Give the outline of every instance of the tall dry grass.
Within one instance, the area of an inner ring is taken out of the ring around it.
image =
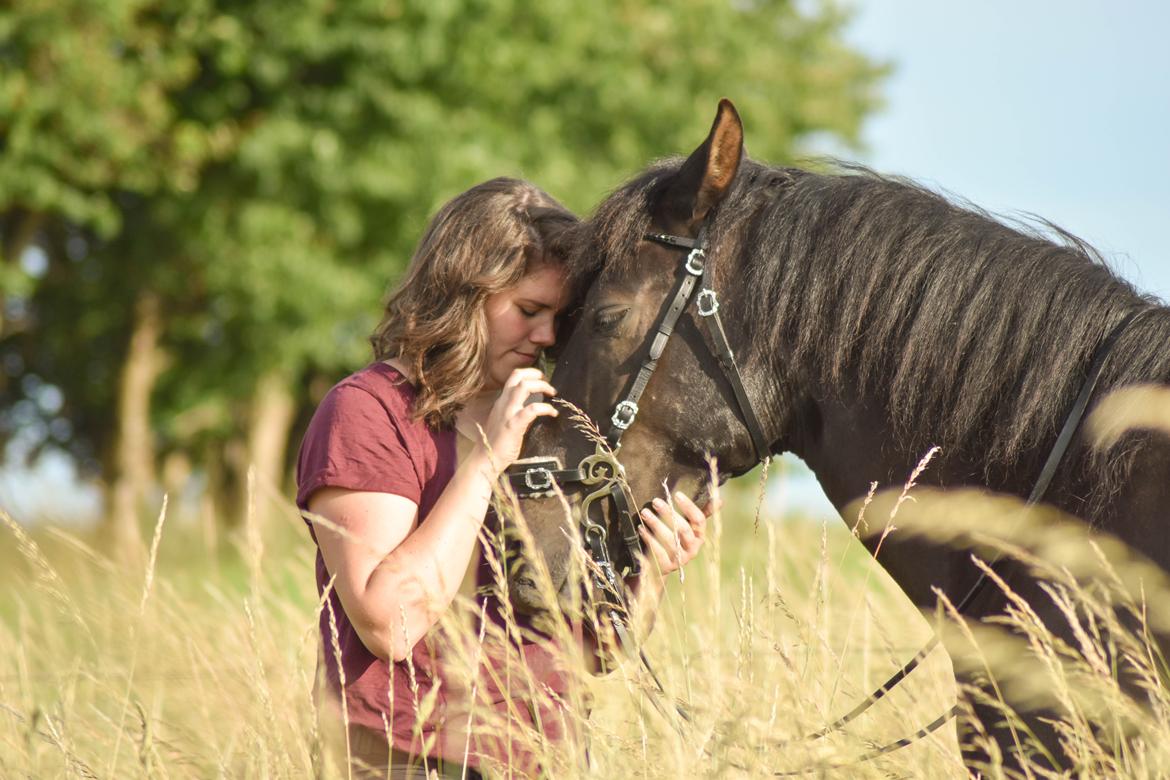
[[[944,494],[917,488],[869,497],[847,524],[758,513],[756,477],[725,487],[726,507],[711,520],[709,542],[681,581],[673,577],[645,648],[671,698],[686,706],[689,722],[654,704],[653,685],[638,664],[622,660],[610,675],[593,678],[581,653],[569,657],[583,684],[560,716],[578,737],[567,748],[521,732],[483,706],[468,712],[471,734],[509,733],[541,758],[551,775],[567,777],[756,777],[800,769],[821,777],[964,777],[953,723],[903,749],[859,765],[852,759],[920,728],[953,705],[957,693],[949,656],[937,650],[910,678],[844,731],[810,743],[800,739],[846,711],[940,631],[957,662],[981,684],[967,693],[998,705],[1025,747],[1031,739],[1016,709],[1044,708],[1055,717],[1069,777],[1170,777],[1170,702],[1152,632],[1170,629],[1170,586],[1164,573],[1102,534],[1087,544],[1083,525],[1049,510],[979,493]],[[345,777],[348,771],[312,704],[321,608],[312,576],[314,549],[295,510],[288,506],[277,522],[261,530],[252,515],[220,549],[208,549],[198,529],[158,515],[150,559],[143,570],[124,570],[77,535],[58,529],[25,529],[6,516],[0,608],[0,777]],[[977,544],[984,562],[1003,554],[1034,567],[1050,582],[1046,596],[1065,621],[1055,634],[1005,581],[995,582],[1012,604],[1004,620],[967,624],[943,604],[936,615],[921,617],[859,544],[849,527],[861,521],[897,533]],[[443,629],[451,633],[452,662],[465,668],[470,702],[478,698],[476,669],[491,638],[452,616]],[[968,737],[994,757],[984,776],[1003,776],[994,747],[971,723]],[[531,684],[521,664],[498,683],[523,689]],[[551,626],[555,637],[572,646],[567,627]],[[1032,777],[1052,776],[1038,763],[1024,771]],[[435,703],[424,699],[414,705],[426,713]]]

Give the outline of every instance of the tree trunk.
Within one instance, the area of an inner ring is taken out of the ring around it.
[[[243,487],[243,518],[248,518],[251,510],[258,529],[263,529],[279,505],[278,499],[285,493],[284,468],[288,440],[296,409],[287,374],[277,369],[264,374],[257,383],[250,406],[245,461],[242,465],[239,484]],[[253,469],[255,479],[250,484],[246,473],[249,468]],[[253,494],[249,497],[249,483]]]
[[[188,519],[184,515],[185,503],[182,499],[188,491],[194,469],[189,453],[181,450],[176,450],[168,453],[158,461],[161,465],[160,474],[160,480],[163,492],[169,497],[168,512],[168,518],[180,521]]]
[[[4,215],[0,223],[0,261],[7,265],[17,264],[26,250],[33,241],[44,220],[44,214],[17,208]],[[0,289],[0,336],[4,335],[8,325],[4,306],[7,294],[6,290]]]
[[[153,436],[150,426],[151,395],[162,363],[160,350],[161,322],[158,298],[153,292],[141,292],[136,302],[128,350],[122,369],[117,400],[116,431],[113,456],[113,472],[107,525],[116,555],[125,560],[139,558],[143,551],[139,522],[139,516],[154,482],[154,459]]]

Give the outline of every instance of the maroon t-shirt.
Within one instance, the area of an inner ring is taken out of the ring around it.
[[[302,441],[297,466],[297,506],[306,511],[313,492],[327,486],[400,495],[418,504],[419,522],[424,522],[456,468],[456,433],[451,430],[434,431],[410,416],[415,390],[397,370],[380,361],[348,377],[332,388],[319,405]],[[470,697],[466,687],[444,672],[443,658],[450,640],[436,628],[412,649],[412,664],[387,662],[368,652],[346,615],[335,590],[328,596],[335,618],[350,722],[384,733],[383,715],[390,725],[395,748],[417,755],[423,752],[462,762],[467,730],[448,726],[458,718],[464,726]],[[493,645],[490,631],[480,654],[476,702],[495,711],[495,727],[486,735],[475,724],[484,720],[473,712],[470,766],[479,766],[484,755],[523,771],[532,758],[520,747],[498,739],[500,719],[511,719],[518,730],[538,728],[545,739],[562,740],[564,715],[551,703],[564,700],[568,682],[547,642],[523,641],[508,652],[502,641]],[[340,695],[341,687],[327,608],[320,620],[325,677],[330,691]],[[477,604],[484,605],[493,625],[502,625],[500,601],[490,593],[491,570],[483,554],[477,573]],[[316,558],[316,582],[322,594],[331,577],[318,550]],[[508,673],[512,662],[526,665],[525,674]],[[526,633],[532,628],[520,621]],[[539,690],[531,690],[530,678]]]

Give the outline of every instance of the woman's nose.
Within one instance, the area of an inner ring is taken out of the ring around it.
[[[542,346],[549,346],[555,343],[556,332],[555,329],[555,322],[553,318],[548,318],[537,325],[530,335],[530,340],[535,344]]]

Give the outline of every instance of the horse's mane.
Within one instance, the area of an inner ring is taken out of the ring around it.
[[[719,206],[712,223],[713,256],[720,273],[735,275],[727,313],[746,324],[749,344],[740,351],[749,363],[794,364],[827,388],[879,398],[887,406],[902,441],[919,451],[936,444],[953,451],[978,452],[981,462],[1011,465],[1024,449],[1051,443],[1076,395],[1097,344],[1130,310],[1158,305],[1116,276],[1090,246],[1052,225],[1009,224],[969,205],[960,205],[911,182],[844,165],[833,175],[770,167],[745,159],[730,193]],[[603,202],[585,228],[589,239],[573,257],[576,279],[627,271],[649,220],[648,207],[670,182],[681,162],[667,159],[632,180]],[[1100,387],[1140,381],[1170,381],[1170,310],[1161,307],[1126,331],[1106,367]]]

